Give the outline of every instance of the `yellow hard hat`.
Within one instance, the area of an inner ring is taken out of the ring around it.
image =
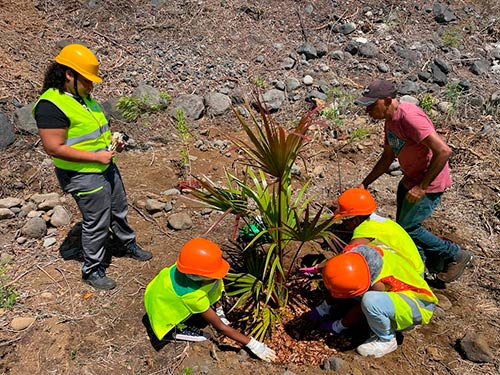
[[[93,82],[99,83],[103,80],[98,74],[98,69],[99,63],[97,59],[90,49],[80,44],[69,44],[62,49],[59,54],[55,57],[55,61],[60,64],[71,68],[84,77]]]

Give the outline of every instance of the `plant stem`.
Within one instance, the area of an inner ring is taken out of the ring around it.
[[[292,269],[293,269],[294,264],[302,247],[304,244],[303,240],[299,246],[299,247],[295,253],[289,268],[286,275],[286,280],[288,280]]]

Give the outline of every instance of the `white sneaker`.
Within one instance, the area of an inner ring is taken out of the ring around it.
[[[357,347],[357,352],[363,356],[373,356],[377,358],[381,357],[396,350],[398,346],[395,338],[389,341],[382,341],[376,336],[372,336],[366,341],[362,344]]]
[[[173,334],[173,338],[177,340],[196,342],[199,342],[207,340],[210,337],[209,334],[196,327],[187,327],[182,330]]]

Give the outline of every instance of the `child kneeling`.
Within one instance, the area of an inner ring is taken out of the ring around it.
[[[161,270],[158,274],[147,286],[144,296],[144,304],[151,328],[157,339],[162,341],[169,338],[177,340],[196,341],[206,340],[209,336],[197,328],[186,325],[187,321],[195,317],[201,317],[222,334],[245,346],[261,359],[267,361],[273,361],[277,358],[275,352],[263,343],[243,334],[229,325],[223,314],[222,309],[218,309],[219,315],[211,306],[216,304],[221,297],[224,289],[223,279],[229,271],[229,263],[222,258],[222,253],[219,247],[211,241],[203,238],[194,238],[183,246],[175,264]]]

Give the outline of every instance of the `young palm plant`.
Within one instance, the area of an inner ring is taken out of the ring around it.
[[[264,228],[244,248],[246,263],[242,269],[227,276],[227,294],[238,298],[232,309],[242,309],[247,312],[248,328],[257,339],[263,339],[270,334],[280,316],[280,311],[288,302],[287,282],[301,248],[305,242],[322,238],[330,244],[335,237],[328,229],[333,223],[333,215],[325,218],[320,209],[311,219],[308,207],[312,197],[305,197],[309,181],[295,192],[292,188],[292,167],[307,141],[306,134],[319,107],[303,116],[295,127],[289,131],[274,121],[256,94],[255,97],[259,118],[247,102],[246,107],[250,115],[250,122],[234,111],[249,140],[233,139],[233,141],[246,157],[244,162],[246,167],[243,179],[226,172],[227,188],[218,187],[207,178],[200,178],[201,188],[192,192],[197,199],[224,213],[223,217],[231,213],[244,220],[248,224],[258,221],[264,224]],[[286,272],[285,250],[292,241],[299,241],[299,246],[295,248],[292,260]]]

